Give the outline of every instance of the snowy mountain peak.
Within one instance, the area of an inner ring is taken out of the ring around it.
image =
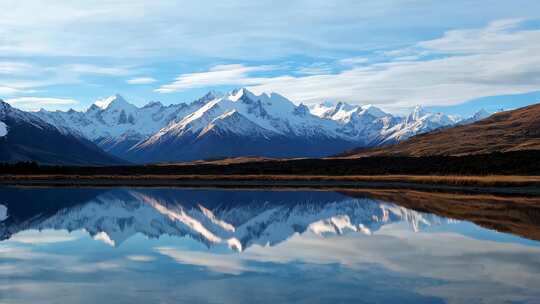
[[[409,122],[417,121],[427,114],[427,111],[420,105],[416,105],[411,113],[408,115],[407,120]]]
[[[0,98],[0,118],[6,115],[8,111],[11,107],[8,103],[4,101]],[[4,122],[0,121],[0,137],[2,137],[6,136],[8,132],[8,128],[6,124]]]
[[[93,105],[97,106],[98,108],[103,109],[107,108],[108,106],[112,101],[115,97],[114,95],[103,99],[99,99],[95,101]]]
[[[314,115],[322,118],[326,118],[334,120],[344,121],[345,120],[349,120],[352,113],[359,108],[344,102],[333,103],[329,101],[325,101],[325,102],[315,105],[310,106],[310,112]]]
[[[6,136],[8,132],[8,128],[6,124],[4,122],[0,121],[0,138]]]
[[[387,116],[388,114],[379,108],[370,104],[368,105],[364,105],[360,107],[361,111],[359,114],[368,114],[374,117],[379,118]]]
[[[481,120],[490,116],[492,115],[484,109],[482,108],[473,115],[473,120],[478,121],[476,120]]]
[[[270,94],[265,93],[258,95],[245,88],[238,88],[233,90],[224,96],[224,99],[234,102],[240,101],[245,102],[255,101],[260,100],[267,100],[272,99],[277,97],[281,97],[280,95],[278,96],[274,96],[274,93]]]
[[[6,102],[2,99],[0,99],[0,113],[2,113],[7,110],[12,108],[11,105]]]
[[[336,104],[335,109],[341,110],[348,111],[352,110],[356,108],[356,106],[351,105],[345,102],[341,102],[341,101]]]
[[[163,104],[161,102],[157,101],[152,101],[150,102],[143,107],[144,108],[159,107],[163,107]]]
[[[222,93],[214,90],[210,90],[210,91],[200,98],[194,101],[193,104],[197,104],[202,105],[206,104],[208,102],[212,101],[216,99],[222,98],[225,95]]]
[[[208,100],[211,100],[223,97],[223,93],[220,92],[215,90],[211,90],[207,93],[202,97]]]
[[[90,112],[94,112],[102,110],[101,108],[94,103],[95,104],[93,104],[88,108],[86,112],[88,113]],[[46,110],[42,111],[45,112],[46,112]]]
[[[8,103],[4,102],[1,98],[0,101],[0,118],[8,113],[11,107]]]
[[[302,103],[296,107],[294,111],[294,114],[297,115],[304,116],[310,113],[308,107]]]
[[[485,109],[481,109],[478,111],[472,116],[466,119],[460,120],[458,123],[462,125],[467,124],[473,123],[477,121],[482,120],[491,116],[491,113],[487,112]]]
[[[117,94],[113,95],[104,99],[98,100],[93,104],[102,109],[123,109],[127,108],[136,107],[135,106],[126,101],[121,95]]]
[[[412,113],[416,115],[421,116],[425,114],[426,112],[426,110],[420,105],[416,105],[414,108]]]
[[[233,89],[230,93],[227,94],[227,98],[232,101],[237,101],[243,97],[247,92],[252,93],[247,90],[248,89],[243,88]]]
[[[120,95],[116,94],[110,101],[106,108],[108,110],[122,110],[134,108],[136,107],[132,104],[128,102]]]

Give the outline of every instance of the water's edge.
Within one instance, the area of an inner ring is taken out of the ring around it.
[[[36,179],[26,178],[6,178],[0,179],[0,185],[21,186],[52,187],[156,187],[201,188],[211,187],[220,188],[236,188],[240,189],[261,188],[307,189],[336,190],[361,189],[398,189],[453,192],[477,194],[540,196],[540,187],[536,185],[499,186],[465,185],[453,185],[449,184],[406,181],[363,181],[341,180],[304,180],[300,179],[288,180],[240,179],[196,179],[180,178],[138,179],[117,177],[113,179],[107,178],[40,178]]]

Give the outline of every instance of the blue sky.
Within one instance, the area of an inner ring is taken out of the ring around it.
[[[96,100],[119,92],[138,106],[157,99],[165,104],[191,101],[212,89],[224,91],[237,87],[247,87],[257,93],[275,91],[298,103],[317,103],[325,100],[377,105],[390,112],[405,112],[418,103],[433,109],[467,115],[482,107],[490,109],[510,108],[540,101],[540,2],[535,0],[499,1],[424,1],[414,0],[392,1],[275,1],[155,1],[131,0],[101,1],[98,6],[92,1],[25,1],[5,0],[0,2],[0,97],[18,107],[26,109],[85,109]]]

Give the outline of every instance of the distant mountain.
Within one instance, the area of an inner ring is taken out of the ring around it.
[[[85,113],[72,110],[66,112],[62,111],[51,111],[42,110],[36,113],[40,118],[56,126],[65,134],[73,134],[87,139],[97,144],[106,151],[121,157],[127,150],[140,141],[144,140],[164,127],[170,122],[181,118],[190,113],[203,104],[205,100],[200,100],[190,105],[183,104],[164,106],[158,102],[152,102],[141,108],[132,105],[119,95],[114,95],[93,105]]]
[[[399,142],[416,135],[451,126],[460,122],[461,118],[440,113],[430,113],[426,111],[420,106],[416,106],[412,113],[404,117],[399,117],[386,113],[380,109],[371,105],[358,106],[354,106],[343,103],[339,103],[332,107],[328,103],[312,106],[312,112],[321,117],[331,119],[341,124],[340,133],[349,135],[354,138],[361,146],[368,147],[385,145]],[[470,117],[470,123],[475,119]]]
[[[198,160],[242,156],[286,157],[320,157],[334,154],[357,147],[370,147],[395,143],[418,134],[453,125],[461,121],[454,117],[442,114],[427,113],[419,107],[407,117],[393,116],[372,105],[355,106],[344,103],[331,104],[325,103],[308,107],[302,104],[297,105],[277,93],[257,95],[245,89],[238,89],[225,94],[212,91],[201,98],[189,104],[182,103],[165,106],[158,102],[152,102],[143,107],[132,105],[118,94],[97,102],[84,112],[70,111],[65,112],[59,111],[51,112],[42,110],[35,114],[55,126],[64,133],[86,138],[110,153],[130,161],[141,163]]]
[[[48,189],[34,189],[34,199],[28,200],[29,209],[17,208],[17,189],[4,189],[1,194],[7,198],[3,202],[7,218],[0,222],[0,240],[8,239],[13,235],[24,230],[61,229],[70,231],[84,230],[97,240],[102,241],[112,246],[119,246],[126,240],[139,233],[151,238],[158,238],[164,235],[183,237],[187,236],[208,246],[225,246],[238,251],[242,251],[253,245],[274,246],[290,238],[295,234],[309,231],[322,236],[350,233],[371,234],[385,225],[402,221],[408,222],[415,231],[427,226],[447,221],[434,215],[412,211],[393,204],[366,198],[353,198],[335,193],[289,192],[251,191],[233,192],[229,191],[165,190],[139,189],[135,190],[115,189],[97,193],[93,190],[94,197],[84,199],[78,190],[63,191],[63,197],[69,197],[69,191],[74,193],[76,203],[66,202],[64,207],[53,200],[46,213],[33,205],[50,205],[36,198],[43,193],[49,193]]]
[[[408,140],[395,145],[372,149],[359,149],[348,154],[353,157],[398,155],[413,156],[448,155],[453,156],[526,150],[540,150],[540,103],[515,110],[497,113],[473,123],[440,130],[426,134],[418,135]],[[488,116],[487,112],[481,111],[472,119],[479,119]]]
[[[477,121],[487,118],[492,115],[492,114],[488,112],[484,109],[481,109],[478,111],[471,117],[470,118],[459,121],[460,126],[461,125],[464,125],[476,122]]]
[[[44,121],[34,114],[21,111],[0,100],[0,162],[36,161],[45,164],[84,165],[103,165],[120,164],[125,162],[115,157],[104,152],[92,142],[84,138],[67,133],[62,133],[54,126]]]

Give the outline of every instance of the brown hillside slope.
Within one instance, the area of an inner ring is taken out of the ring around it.
[[[431,156],[435,155],[456,156],[475,154],[483,154],[495,152],[504,152],[526,150],[540,150],[540,104],[535,104],[527,107],[495,114],[488,118],[472,124],[450,128],[416,136],[404,142],[390,146],[364,150],[356,150],[349,153],[346,157],[387,156]]]

